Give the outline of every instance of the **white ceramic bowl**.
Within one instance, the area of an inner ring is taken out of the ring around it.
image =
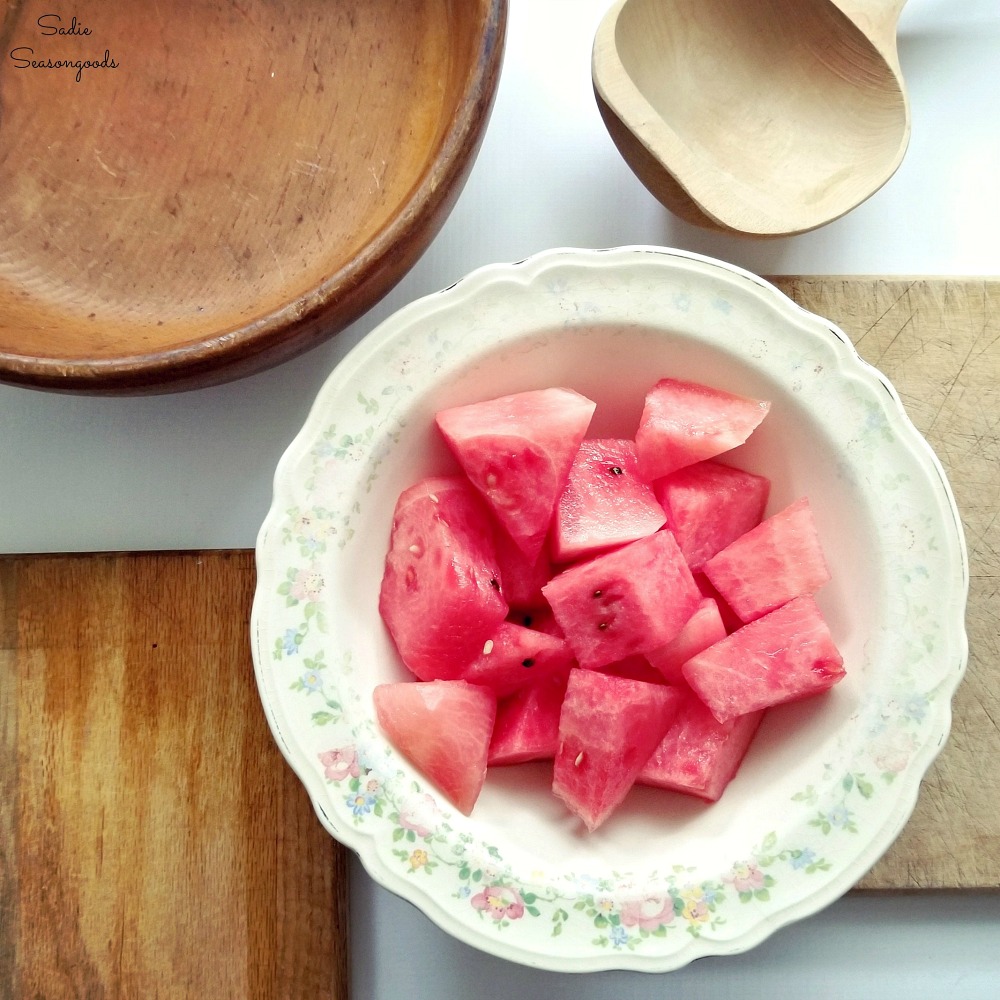
[[[512,265],[484,267],[444,291],[414,302],[376,328],[333,372],[276,471],[273,505],[259,534],[252,645],[261,698],[277,742],[306,787],[324,826],[359,855],[369,873],[464,942],[505,958],[554,970],[671,970],[701,956],[741,952],[788,922],[807,916],[846,892],[892,843],[912,811],[921,778],[948,735],[951,697],[968,660],[964,618],[969,573],[961,525],[945,475],[884,377],[859,359],[845,333],[795,304],[762,279],[723,263],[680,251],[638,247],[605,251],[555,250]],[[648,386],[667,374],[773,401],[771,413],[738,456],[742,465],[772,478],[771,511],[806,493],[811,501],[833,576],[818,598],[845,659],[848,677],[826,696],[770,711],[735,781],[713,806],[653,789],[635,788],[619,811],[594,834],[584,834],[549,790],[550,770],[542,764],[492,770],[471,818],[460,815],[390,747],[375,723],[371,695],[376,683],[407,677],[377,612],[377,597],[395,498],[420,476],[453,468],[431,422],[437,409],[523,389],[559,385],[573,387],[598,402],[592,434],[631,436]]]

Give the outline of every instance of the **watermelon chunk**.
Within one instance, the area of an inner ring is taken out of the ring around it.
[[[720,612],[718,603],[711,597],[704,597],[676,637],[670,642],[645,654],[646,659],[669,684],[683,681],[682,666],[690,658],[726,636],[727,631]]]
[[[639,654],[634,654],[623,659],[599,668],[601,673],[643,681],[650,683],[663,684],[665,679],[650,663],[646,656]]]
[[[650,481],[666,476],[679,469],[717,456],[745,442],[768,413],[771,403],[690,382],[667,378],[661,380],[647,393],[635,438],[639,469],[644,478]]]
[[[685,467],[654,483],[655,495],[668,516],[668,522],[692,571],[698,572],[706,561],[759,523],[763,518],[770,490],[770,481],[765,477],[710,460]]]
[[[632,655],[663,646],[674,638],[694,611],[701,596],[673,536],[669,531],[661,531],[563,570],[543,587],[543,592],[563,633],[581,666],[595,669]]]
[[[391,742],[422,774],[435,784],[451,803],[463,814],[469,815],[480,793],[486,777],[488,753],[496,711],[496,698],[488,689],[459,680],[436,680],[423,683],[400,682],[377,685],[373,694],[377,720]]]
[[[559,721],[559,744],[553,768],[553,791],[592,831],[602,824],[623,801],[639,773],[671,724],[679,704],[679,692],[672,688],[576,668],[571,670]]]
[[[716,603],[727,634],[742,627],[744,623],[729,606],[721,595],[710,582],[703,572],[694,572],[694,578],[703,598],[711,597]]]
[[[501,623],[475,659],[463,670],[462,679],[488,687],[501,699],[528,683],[551,672],[568,669],[573,659],[573,654],[564,639],[505,620]]]
[[[547,603],[540,606],[512,611],[508,619],[513,623],[564,639],[564,634]]]
[[[501,594],[501,577],[492,547],[493,528],[489,513],[476,493],[461,476],[428,478],[404,491],[397,500],[379,599],[379,610],[404,664],[420,679],[454,679],[475,658],[506,616],[509,609]]]
[[[526,555],[503,528],[498,528],[495,533],[495,553],[502,579],[503,595],[510,608],[530,608],[545,604],[541,589],[552,575],[553,569],[548,552],[545,546],[533,558]]]
[[[743,535],[705,563],[702,571],[743,622],[748,622],[773,610],[794,597],[813,594],[829,580],[830,576],[808,499],[803,497]]]
[[[690,659],[683,666],[683,677],[721,723],[741,715],[827,691],[844,677],[843,659],[813,597],[800,597],[749,623]]]
[[[666,515],[649,484],[639,476],[634,442],[626,439],[586,439],[581,444],[570,470],[567,483],[556,507],[552,530],[552,555],[555,562],[568,562],[644,537],[659,529],[666,522]]]
[[[519,689],[498,703],[488,758],[489,766],[506,765],[530,761],[554,759],[558,746],[558,732],[560,712],[568,681],[568,671],[557,671]]]
[[[559,497],[565,486],[572,461],[589,426],[596,404],[579,393],[562,387],[523,392],[443,410],[436,415],[436,425],[471,482],[481,492],[510,536],[530,559],[537,555],[542,548]]]
[[[717,801],[736,773],[744,758],[765,713],[758,710],[721,724],[693,692],[686,689],[674,722],[637,777],[637,783],[668,789],[692,795],[710,802]]]

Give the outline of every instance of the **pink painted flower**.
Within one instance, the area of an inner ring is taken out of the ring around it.
[[[765,881],[764,874],[756,864],[748,862],[743,862],[734,866],[731,875],[725,880],[732,883],[737,892],[753,892],[764,887]]]
[[[356,750],[353,745],[328,750],[319,754],[319,760],[323,764],[325,778],[330,781],[341,781],[348,777],[359,777],[360,771]]]
[[[423,838],[428,836],[437,828],[440,817],[440,811],[434,798],[426,792],[407,799],[400,808],[399,817],[399,824],[405,829],[413,831],[417,836]]]
[[[487,914],[498,922],[505,918],[512,920],[522,918],[525,908],[523,901],[517,890],[509,886],[497,885],[489,885],[477,894],[471,897],[470,902],[474,908]]]
[[[318,600],[323,590],[324,582],[322,574],[315,568],[299,569],[291,585],[290,593],[296,600],[314,602]]]
[[[620,911],[621,923],[626,926],[634,926],[647,931],[653,931],[661,926],[671,923],[674,917],[674,907],[672,898],[668,896],[653,896],[642,899],[632,899],[621,904]]]
[[[902,771],[907,765],[916,748],[917,741],[913,734],[897,730],[884,732],[876,737],[871,747],[872,756],[876,765],[883,773],[896,774]]]

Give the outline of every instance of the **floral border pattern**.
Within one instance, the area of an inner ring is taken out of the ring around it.
[[[880,496],[882,525],[903,539],[896,557],[899,582],[892,595],[892,620],[917,624],[901,635],[900,667],[891,691],[880,691],[857,712],[858,745],[822,765],[812,781],[788,795],[787,808],[801,814],[794,840],[771,830],[744,856],[731,858],[711,873],[677,865],[665,871],[581,873],[553,878],[509,864],[501,846],[485,842],[455,817],[376,733],[362,687],[355,682],[355,651],[334,633],[335,598],[331,560],[346,559],[369,497],[406,426],[407,407],[422,379],[475,355],[475,345],[447,336],[434,322],[446,296],[462,292],[461,284],[423,302],[424,315],[385,342],[377,367],[385,385],[363,380],[350,398],[315,408],[337,420],[311,418],[288,452],[294,459],[277,491],[258,552],[261,566],[254,660],[265,703],[316,803],[349,844],[372,843],[391,884],[420,905],[428,902],[460,924],[468,941],[491,949],[507,938],[506,956],[538,959],[536,927],[548,928],[550,967],[561,968],[578,954],[651,954],[660,968],[670,968],[683,939],[704,942],[692,958],[747,935],[765,914],[824,892],[832,876],[852,863],[899,805],[899,785],[920,782],[915,770],[947,725],[948,701],[957,678],[939,663],[955,645],[954,624],[935,607],[932,580],[955,545],[952,526],[917,499],[938,488],[915,432],[871,375],[850,380],[851,437],[844,443],[853,463],[879,479],[864,486]],[[566,330],[600,321],[605,284],[563,262],[549,275],[544,256],[533,260],[535,295],[550,296]],[[793,344],[776,360],[774,345],[755,341],[748,346],[784,367],[791,392],[809,392],[810,379],[824,378],[823,365]],[[682,282],[682,290],[670,293],[675,310],[686,314],[699,306],[697,287]],[[701,307],[738,320],[739,307],[713,288]],[[704,266],[696,256],[670,253],[668,267]],[[813,317],[826,338],[846,342],[842,335]],[[844,370],[862,365],[837,349]],[[595,968],[631,967],[611,957]],[[480,336],[499,337],[484,320]]]

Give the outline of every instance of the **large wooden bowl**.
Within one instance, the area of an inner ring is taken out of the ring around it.
[[[101,393],[163,392],[224,382],[286,360],[341,329],[382,297],[413,265],[447,217],[478,151],[499,80],[508,0],[195,0],[190,4],[80,0],[62,9],[41,0],[0,1],[0,381],[53,390]]]

